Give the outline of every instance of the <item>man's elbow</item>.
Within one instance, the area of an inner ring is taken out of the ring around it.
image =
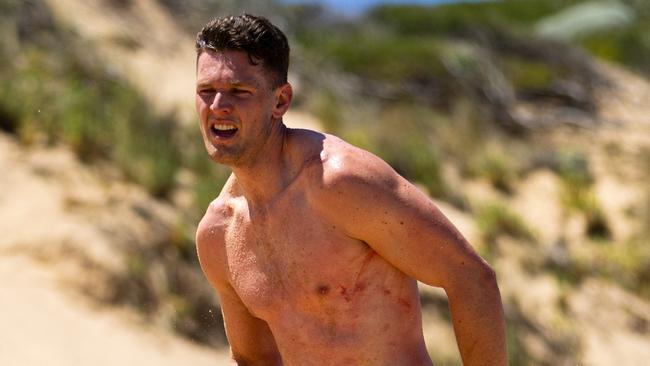
[[[489,287],[498,287],[497,282],[497,278],[496,273],[488,263],[482,261],[482,264],[478,265],[476,270],[477,274],[477,280],[479,285]]]
[[[487,263],[481,260],[481,263],[476,266],[475,271],[473,278],[475,285],[484,296],[491,294],[493,294],[500,297],[496,273],[491,266]]]
[[[470,266],[464,265],[462,271],[456,271],[449,282],[445,288],[448,295],[458,294],[464,297],[473,293],[479,293],[483,296],[493,293],[500,297],[497,281],[497,277],[495,272],[489,264],[482,260],[478,260]]]

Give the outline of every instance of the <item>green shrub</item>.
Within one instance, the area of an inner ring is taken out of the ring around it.
[[[596,56],[611,62],[619,63],[650,76],[650,67],[647,62],[650,55],[650,19],[643,18],[634,25],[620,29],[616,29],[594,34],[579,40],[578,43],[591,53]]]
[[[553,167],[564,183],[565,187],[565,196],[563,200],[568,207],[572,207],[581,210],[586,206],[587,197],[594,179],[589,166],[589,162],[584,152],[578,151],[569,150],[557,152],[554,158]]]
[[[211,202],[219,195],[220,191],[228,176],[228,172],[220,166],[215,165],[212,169],[197,176],[194,186],[194,196],[195,204],[198,213],[203,214]]]
[[[397,81],[413,79],[426,79],[439,77],[445,75],[445,70],[440,58],[441,47],[439,40],[433,37],[396,37],[389,34],[372,35],[360,33],[343,37],[326,35],[321,35],[322,38],[306,46],[324,55],[326,59],[338,65],[345,71],[369,78],[392,81]]]
[[[491,202],[478,208],[476,215],[476,221],[482,236],[489,243],[494,241],[498,237],[502,235],[507,235],[511,237],[528,241],[534,241],[536,236],[534,232],[522,218],[503,204],[498,202]]]
[[[379,116],[368,116],[364,124],[366,146],[361,146],[375,153],[386,161],[399,173],[409,179],[425,186],[431,195],[438,197],[446,197],[449,193],[449,188],[444,181],[442,170],[440,153],[433,137],[433,129],[437,117],[430,109],[418,105],[407,103],[388,104],[379,112]]]
[[[205,150],[202,142],[199,137],[200,133],[194,128],[190,130],[186,130],[188,148],[185,152],[185,158],[184,165],[192,172],[193,176],[192,189],[194,205],[194,210],[192,220],[198,220],[205,212],[211,202],[217,197],[230,174],[230,170],[224,166],[217,164],[210,159]]]
[[[556,157],[555,168],[562,181],[561,203],[570,210],[579,212],[584,215],[586,222],[586,231],[587,235],[593,238],[600,238],[605,239],[611,236],[609,225],[593,188],[594,179],[589,166],[589,163],[585,154],[579,151],[564,151],[558,153]]]
[[[384,5],[376,7],[370,11],[369,18],[382,24],[388,25],[397,32],[409,35],[418,34],[462,34],[472,30],[508,26],[524,26],[533,24],[543,17],[550,15],[567,6],[578,2],[581,0],[531,0],[527,1],[515,0],[473,2],[433,6],[395,5]]]
[[[558,77],[558,67],[539,61],[525,59],[511,56],[505,58],[502,64],[504,68],[504,72],[516,90],[541,90],[549,88]]]
[[[575,256],[572,266],[581,268],[582,276],[586,275],[608,279],[645,298],[650,299],[650,242],[645,234],[619,242],[610,242],[594,244],[584,244],[589,246],[588,250],[583,250],[580,254]]]
[[[469,163],[472,175],[484,178],[495,188],[505,193],[511,193],[518,175],[516,164],[512,157],[496,147],[487,146],[475,156],[474,161]]]
[[[24,142],[44,140],[50,143],[66,143],[84,161],[89,162],[101,159],[114,161],[127,177],[147,188],[153,195],[165,197],[173,187],[175,174],[180,164],[180,152],[175,142],[176,126],[172,117],[162,118],[151,112],[147,101],[131,86],[96,66],[92,66],[93,61],[80,59],[78,54],[61,50],[54,52],[26,44],[21,54],[16,57],[17,62],[4,72],[0,97],[0,109],[15,118],[15,131]]]
[[[308,108],[323,125],[324,131],[339,134],[342,132],[342,125],[345,123],[342,111],[342,105],[335,93],[329,90],[323,89],[315,93],[310,100]]]
[[[521,330],[523,326],[521,319],[509,319],[506,323],[506,337],[508,357],[510,364],[515,365],[526,365],[528,361],[529,363],[531,358],[527,349],[526,349]]]

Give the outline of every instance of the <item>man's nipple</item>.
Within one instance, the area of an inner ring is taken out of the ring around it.
[[[321,296],[324,296],[328,294],[330,290],[330,287],[326,285],[320,285],[318,286],[317,287],[317,294]]]

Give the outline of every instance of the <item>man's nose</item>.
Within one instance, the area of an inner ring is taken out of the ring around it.
[[[210,108],[214,113],[219,114],[229,114],[232,110],[232,104],[230,98],[225,94],[221,92],[217,92],[210,106]]]

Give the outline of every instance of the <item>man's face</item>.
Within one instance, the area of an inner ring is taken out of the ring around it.
[[[196,107],[200,121],[200,126],[206,149],[211,158],[216,162],[232,166],[243,165],[255,159],[273,129],[278,127],[281,116],[277,109],[282,97],[282,88],[273,89],[262,64],[252,65],[246,53],[238,51],[220,51],[204,50],[197,61]]]

